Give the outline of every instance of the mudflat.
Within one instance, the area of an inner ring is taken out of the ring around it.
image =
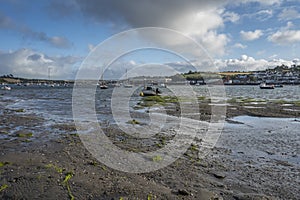
[[[178,159],[169,166],[153,172],[136,174],[118,171],[108,167],[96,160],[93,156],[84,146],[76,132],[74,122],[57,124],[45,127],[45,119],[37,115],[7,108],[1,108],[0,128],[0,199],[114,199],[118,200],[125,199],[244,199],[300,199],[299,188],[299,176],[300,172],[299,155],[299,135],[286,127],[282,127],[281,131],[277,132],[271,127],[254,129],[260,134],[265,136],[264,141],[250,135],[239,137],[239,131],[243,132],[242,121],[236,120],[235,116],[260,116],[263,124],[264,117],[286,117],[294,128],[300,126],[299,117],[299,105],[293,105],[289,108],[273,103],[250,106],[245,106],[233,101],[227,108],[226,125],[217,145],[204,157],[199,157],[199,151],[197,141]],[[103,129],[107,130],[107,136],[122,148],[131,151],[148,151],[157,149],[169,141],[165,138],[158,134],[153,140],[153,145],[141,143],[137,140],[132,148],[133,139],[120,131],[117,127],[108,125]],[[200,106],[202,120],[209,120],[210,113],[207,105],[203,102]],[[247,152],[247,145],[264,153],[252,155]],[[241,146],[242,151],[236,151],[234,144],[226,144],[234,141]],[[281,139],[283,133],[288,137],[294,137],[289,140]],[[287,151],[283,146],[293,145],[294,141],[294,148],[290,146]],[[255,146],[258,142],[267,145]],[[122,140],[117,139],[122,135]],[[294,112],[289,111],[294,108]]]

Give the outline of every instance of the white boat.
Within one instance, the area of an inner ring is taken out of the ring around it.
[[[11,87],[10,87],[6,85],[2,87],[1,88],[1,89],[6,90],[11,90]]]
[[[130,84],[124,84],[123,87],[126,88],[132,88],[134,86]]]
[[[160,87],[165,88],[167,87],[165,83],[161,83],[160,86]]]
[[[100,84],[99,85],[100,89],[108,89],[108,86],[103,82]]]
[[[273,89],[276,87],[272,84],[273,85],[268,85],[265,83],[261,83],[259,87],[261,88],[259,89]]]
[[[103,78],[104,74],[103,68],[102,71],[101,77],[97,84],[98,86],[99,84],[100,89],[108,89],[108,87]]]

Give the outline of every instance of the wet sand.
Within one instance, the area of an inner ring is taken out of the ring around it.
[[[247,149],[237,152],[232,151],[230,144],[221,144],[231,141],[230,137],[240,145],[255,143],[255,138],[248,141],[242,137],[237,137],[225,129],[218,144],[203,158],[199,158],[197,147],[192,146],[182,157],[167,167],[150,173],[134,174],[121,172],[110,168],[100,163],[86,150],[77,134],[73,123],[57,124],[47,128],[44,127],[44,121],[47,120],[33,114],[24,113],[20,110],[12,110],[1,108],[0,131],[0,147],[1,151],[0,164],[0,199],[129,199],[241,199],[300,199],[299,188],[300,167],[299,163],[267,156],[281,154],[292,159],[299,159],[299,138],[295,138],[295,152],[285,152],[275,146],[284,145],[278,137],[266,142],[274,145],[273,151],[266,149],[265,155],[248,155]],[[299,127],[299,106],[282,106],[275,103],[247,106],[235,103],[227,107],[227,126],[244,124],[233,116],[288,117]],[[106,126],[110,133],[109,137],[117,144],[124,148],[132,148],[124,135],[124,141],[115,140],[121,133],[113,126]],[[202,120],[210,120],[210,111],[205,103],[200,106]],[[261,134],[272,133],[273,128],[259,130]],[[135,145],[135,150],[140,151],[139,146]],[[159,136],[155,142],[160,141]]]

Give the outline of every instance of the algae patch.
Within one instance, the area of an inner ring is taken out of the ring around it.
[[[8,188],[8,185],[7,184],[3,184],[2,186],[1,184],[0,191],[1,192],[7,188]]]
[[[2,167],[6,165],[10,165],[11,163],[6,161],[4,162],[0,162],[0,167]]]
[[[15,136],[22,138],[29,138],[33,136],[33,133],[29,132],[31,133],[19,133]]]
[[[152,158],[153,163],[154,162],[158,162],[162,161],[162,157],[159,155],[155,156]]]
[[[68,192],[68,194],[71,200],[74,200],[75,198],[72,193],[71,190],[70,186],[69,181],[73,176],[73,173],[71,172],[67,172],[69,173],[66,173],[63,183],[67,188]]]

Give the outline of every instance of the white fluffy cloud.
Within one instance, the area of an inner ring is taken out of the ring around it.
[[[276,59],[274,58],[269,60],[263,59],[256,59],[253,57],[245,55],[241,55],[241,57],[240,58],[228,59],[225,60],[219,59],[214,60],[214,62],[215,68],[210,67],[209,69],[206,64],[199,61],[191,62],[194,66],[198,66],[201,71],[253,71],[264,70],[270,68],[274,68],[283,64],[289,66],[291,66],[295,64],[298,65],[300,64],[300,59],[293,59],[292,61],[280,59]],[[193,69],[191,65],[187,65],[186,63],[180,63],[182,62],[178,63],[169,63],[168,65],[173,67],[183,72],[187,72],[187,70],[191,70],[193,71],[196,69]]]
[[[264,33],[260,30],[250,31],[246,32],[242,30],[240,33],[240,34],[242,38],[243,39],[249,41],[255,40],[260,38],[263,34]]]
[[[48,78],[48,68],[51,68],[51,77],[54,79],[67,79],[74,78],[74,74],[73,65],[80,61],[80,58],[69,56],[64,57],[62,56],[55,57],[51,57],[39,52],[34,51],[30,49],[20,49],[20,50],[9,52],[0,52],[1,67],[0,68],[0,74],[13,74],[14,76],[32,78]]]
[[[279,30],[274,33],[270,34],[267,39],[269,41],[279,45],[288,45],[300,42],[300,30],[293,30],[294,26],[293,22],[288,21],[285,27],[281,27]]]
[[[279,66],[283,64],[289,66],[299,63],[299,59],[294,59],[293,61],[289,61],[281,59],[274,59],[270,60],[260,59],[256,59],[250,56],[244,55],[243,55],[238,59],[217,60],[216,59],[215,64],[220,71],[252,71],[263,70],[269,68],[275,68],[273,67]]]

